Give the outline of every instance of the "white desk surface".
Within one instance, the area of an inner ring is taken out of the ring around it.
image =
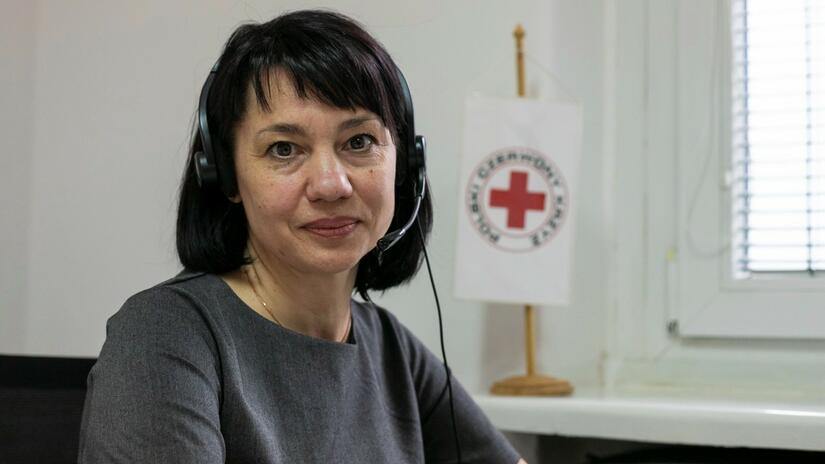
[[[811,450],[825,451],[825,402],[821,398],[817,400],[768,401],[761,399],[736,400],[719,398],[698,398],[690,395],[638,394],[605,393],[595,390],[578,392],[567,398],[502,397],[476,394],[475,399],[498,429],[508,431],[552,435],[615,439],[678,444]]]

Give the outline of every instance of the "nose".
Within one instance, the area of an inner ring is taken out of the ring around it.
[[[315,201],[319,200],[328,201],[335,201],[344,198],[349,198],[352,194],[352,186],[349,180],[348,173],[346,168],[338,157],[334,152],[326,151],[323,153],[315,153],[308,165],[309,172],[308,176],[307,195],[310,201]]]

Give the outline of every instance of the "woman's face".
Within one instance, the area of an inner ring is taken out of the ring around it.
[[[337,273],[351,270],[388,230],[393,214],[396,149],[389,131],[376,114],[360,108],[353,111],[328,106],[313,99],[302,99],[297,96],[290,79],[279,71],[272,74],[269,98],[271,113],[260,108],[251,89],[248,93],[246,115],[236,128],[234,157],[239,193],[234,200],[242,202],[248,220],[250,239],[257,252],[275,260],[267,265],[286,266],[299,273]]]

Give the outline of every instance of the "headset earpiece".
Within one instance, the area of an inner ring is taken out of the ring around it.
[[[198,183],[201,188],[208,188],[218,183],[218,177],[215,163],[211,163],[206,154],[202,151],[198,151],[194,155],[195,171]]]
[[[411,171],[415,172],[422,169],[426,170],[426,141],[424,137],[420,135],[415,135],[414,154],[410,156],[410,160],[408,164]]]
[[[202,149],[194,154],[195,171],[199,186],[203,189],[208,189],[215,188],[220,186],[219,173],[208,123],[207,108],[209,93],[217,72],[218,67],[218,63],[214,64],[202,88],[199,100],[198,115],[198,131]]]
[[[419,170],[426,169],[425,155],[426,144],[423,136],[416,135],[414,121],[414,109],[412,99],[407,82],[400,68],[396,67],[397,74],[404,102],[404,110],[406,163],[398,163],[396,169],[396,185],[401,186],[411,175],[414,183],[419,183],[417,180]],[[420,190],[421,186],[416,186],[416,192]]]

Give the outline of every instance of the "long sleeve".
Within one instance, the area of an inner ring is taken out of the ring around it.
[[[411,333],[402,326],[401,335],[404,341],[417,392],[421,417],[425,452],[427,463],[457,463],[448,393],[446,389],[446,375],[442,362]],[[516,464],[520,457],[507,440],[490,422],[471,397],[453,376],[451,380],[457,427],[463,464]]]
[[[221,403],[220,365],[214,340],[195,304],[184,292],[161,287],[156,287],[134,296],[107,322],[107,337],[99,358],[88,377],[88,387],[80,435],[79,460],[80,464],[150,462],[203,463],[224,463],[225,447],[221,432],[219,415]]]

